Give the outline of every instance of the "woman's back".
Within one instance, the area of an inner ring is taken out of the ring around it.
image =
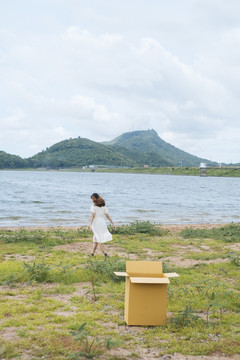
[[[108,212],[105,206],[100,206],[102,207],[92,205],[91,209],[91,213],[92,212],[96,215],[94,216],[100,217],[98,216],[103,217],[104,217],[104,215],[108,213]]]

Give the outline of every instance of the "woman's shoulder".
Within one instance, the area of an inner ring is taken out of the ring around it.
[[[102,211],[101,212],[106,214],[108,211],[106,207],[107,206],[103,206],[99,207],[100,210],[98,211]]]
[[[100,207],[98,208],[105,211],[106,207],[107,206],[102,206]]]

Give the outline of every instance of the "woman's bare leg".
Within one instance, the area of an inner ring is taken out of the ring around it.
[[[98,246],[98,244],[99,243],[95,242],[93,244],[93,249],[92,254],[94,255],[95,252]]]
[[[102,250],[103,254],[106,254],[106,251],[104,245],[101,243],[99,243],[100,249]]]

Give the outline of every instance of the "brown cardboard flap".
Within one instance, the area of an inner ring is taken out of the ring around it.
[[[180,276],[176,273],[165,273],[163,274],[169,278],[178,277]]]
[[[137,277],[143,277],[147,276],[152,277],[158,277],[162,276],[163,271],[162,270],[162,262],[160,261],[126,261],[126,271],[130,276]]]
[[[128,277],[129,275],[125,272],[115,272],[113,273],[117,276],[124,276]]]
[[[130,277],[130,279],[131,283],[148,284],[169,284],[170,282],[168,278],[161,278],[143,277]]]

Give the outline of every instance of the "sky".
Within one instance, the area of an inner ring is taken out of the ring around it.
[[[163,140],[194,155],[221,163],[240,163],[240,0],[234,0],[43,0],[0,0],[0,150],[27,158],[62,140],[81,136],[97,142],[109,141],[128,131],[155,129]]]

